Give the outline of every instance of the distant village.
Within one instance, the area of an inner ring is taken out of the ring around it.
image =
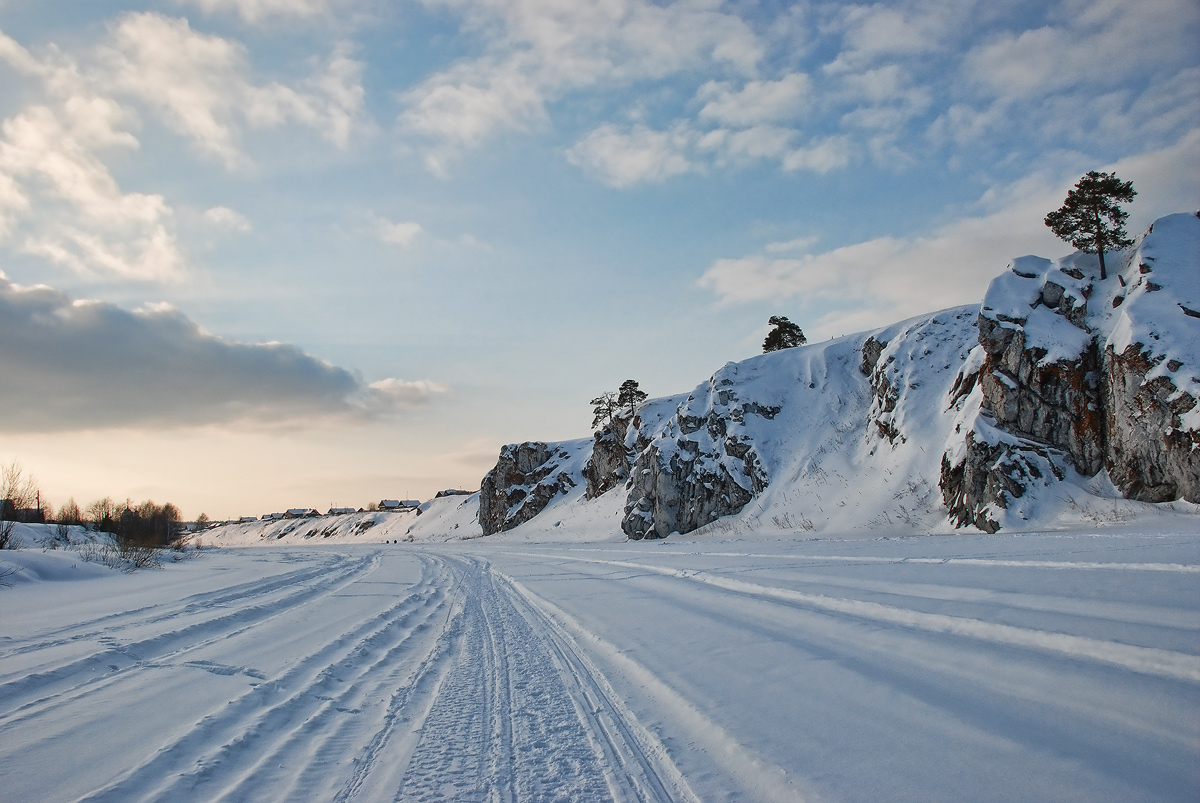
[[[186,527],[192,531],[201,531],[219,526],[290,519],[317,518],[325,516],[336,516],[368,512],[402,513],[415,512],[420,515],[422,501],[409,499],[383,499],[364,508],[340,507],[330,507],[325,514],[314,508],[291,508],[283,512],[269,513],[258,516],[246,516],[225,521],[209,521],[189,522]],[[447,489],[437,492],[434,498],[440,498],[448,496],[471,495],[474,491],[455,489]]]

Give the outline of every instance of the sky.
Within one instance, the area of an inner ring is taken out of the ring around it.
[[[1128,226],[1135,235],[1159,215],[1200,209],[1200,5],[1193,0],[933,0],[874,4],[696,0],[162,0],[0,0],[0,462],[19,461],[55,505],[107,496],[176,503],[187,517],[256,515],[294,507],[362,506],[384,498],[428,498],[441,488],[476,488],[504,443],[588,437],[592,398],[632,377],[653,397],[690,390],[726,362],[758,354],[771,314],[790,317],[813,343],[980,298],[1014,256],[1069,253],[1041,222],[1087,170],[1114,171],[1138,190]]]

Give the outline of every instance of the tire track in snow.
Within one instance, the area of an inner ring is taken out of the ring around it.
[[[265,579],[241,583],[214,591],[200,592],[168,604],[149,606],[117,612],[68,626],[40,632],[35,638],[9,641],[0,652],[0,659],[92,638],[107,636],[161,622],[172,621],[182,615],[234,604],[241,606],[248,600],[312,581],[328,581],[330,573],[362,561],[340,553],[336,560]]]
[[[516,607],[512,598],[484,560],[456,557],[464,596],[460,650],[441,682],[395,798],[407,801],[463,800],[514,801],[558,799],[598,801],[612,799],[595,737],[580,714],[554,659],[553,649]]]
[[[652,801],[699,801],[659,740],[641,724],[616,693],[609,682],[568,633],[550,616],[545,602],[510,577],[497,573],[509,587],[509,593],[520,602],[536,625],[539,634],[554,651],[560,670],[573,685],[573,696],[577,703],[577,715],[588,724],[597,741],[597,748],[609,770],[610,791],[616,799]]]
[[[691,741],[704,747],[704,751],[747,790],[755,801],[803,801],[807,797],[781,769],[770,765],[743,745],[690,701],[663,681],[654,673],[596,634],[588,630],[572,616],[510,577],[512,587],[540,612],[547,624],[563,636],[580,659],[588,682],[616,708],[618,717],[628,727],[630,742],[639,743],[643,761],[656,763],[661,769],[659,777],[667,776],[676,789],[671,799],[698,800],[657,736],[645,728],[579,646],[582,641],[653,698],[659,711],[668,712],[676,723],[682,725]]]
[[[1200,657],[1159,648],[1143,647],[1086,637],[1020,627],[971,618],[922,612],[880,603],[814,594],[714,575],[703,571],[684,570],[650,564],[563,556],[568,560],[600,564],[653,573],[707,585],[731,592],[924,631],[962,636],[1005,645],[1048,652],[1110,665],[1138,673],[1192,682],[1200,682]]]
[[[113,801],[231,797],[246,800],[274,799],[280,788],[252,791],[246,788],[257,784],[256,775],[271,761],[291,766],[305,734],[312,735],[332,720],[332,714],[354,715],[348,705],[362,690],[358,684],[379,675],[375,685],[394,678],[397,667],[390,673],[380,671],[408,651],[409,638],[420,633],[443,605],[445,578],[424,573],[421,579],[404,597],[307,656],[280,677],[254,687],[198,722],[187,732],[117,780],[82,800]]]
[[[245,607],[223,608],[219,615],[128,644],[114,644],[107,648],[0,684],[0,706],[10,707],[0,717],[0,727],[6,727],[66,705],[81,695],[126,679],[130,671],[143,670],[208,645],[230,638],[283,614],[291,613],[299,606],[323,599],[368,574],[378,565],[379,557],[376,553],[344,567],[334,577],[314,578],[312,582],[275,600]],[[98,676],[93,671],[98,666],[109,668],[112,673]],[[60,688],[81,676],[83,681]]]
[[[993,558],[940,558],[863,556],[789,555],[786,559],[806,562],[846,562],[862,564],[914,564],[955,565],[985,567],[1026,568],[1061,570],[1101,570],[1182,573],[1187,574],[1200,573],[1200,565],[1156,562],[1116,562],[1025,560]],[[709,552],[701,554],[710,557],[763,558],[780,559],[780,555],[750,553]]]

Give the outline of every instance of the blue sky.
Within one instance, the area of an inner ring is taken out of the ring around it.
[[[903,2],[878,4],[612,0],[590,3],[555,0],[177,0],[157,3],[0,0],[0,298],[1,460],[19,459],[56,502],[106,495],[176,501],[188,515],[235,516],[303,505],[360,505],[381,497],[423,497],[444,486],[476,486],[503,442],[587,436],[588,399],[632,376],[654,396],[688,390],[725,362],[756,354],[771,314],[786,314],[816,341],[979,298],[1012,256],[1067,252],[1040,222],[1084,171],[1105,168],[1135,182],[1131,231],[1168,212],[1200,208],[1200,10],[1194,0],[1130,2]]]

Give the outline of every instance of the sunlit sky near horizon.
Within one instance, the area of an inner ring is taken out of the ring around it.
[[[159,2],[0,0],[0,461],[19,460],[55,504],[109,496],[177,503],[187,517],[255,515],[291,507],[361,506],[381,498],[427,498],[443,487],[476,488],[504,442],[587,437],[591,398],[633,377],[653,396],[688,391],[725,362],[758,354],[770,314],[788,315],[814,342],[980,299],[989,281],[1016,255],[1068,253],[1041,223],[1084,171],[1102,168],[1134,182],[1131,234],[1162,214],[1200,209],[1200,5],[1193,0],[836,3],[511,0],[166,0]]]

